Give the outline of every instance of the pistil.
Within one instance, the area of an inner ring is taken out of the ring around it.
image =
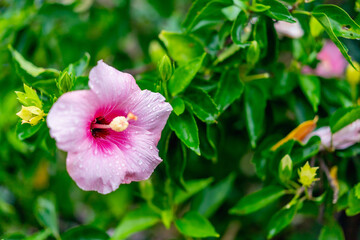
[[[112,129],[113,131],[120,132],[126,130],[129,124],[129,120],[133,120],[135,121],[137,120],[137,116],[130,112],[127,116],[126,118],[123,116],[119,116],[114,118],[110,123],[111,124],[100,124],[96,123],[92,124],[92,129]]]

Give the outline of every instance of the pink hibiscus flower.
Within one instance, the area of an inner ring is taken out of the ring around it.
[[[171,106],[161,94],[151,92],[147,90],[140,90],[133,77],[129,74],[121,72],[99,60],[96,67],[91,70],[89,77],[90,90],[84,90],[69,92],[61,96],[52,107],[47,117],[47,124],[50,129],[50,134],[56,141],[57,147],[62,150],[68,152],[66,163],[69,174],[82,190],[92,190],[104,194],[110,193],[118,188],[120,184],[148,179],[158,164],[162,161],[158,154],[157,144],[161,136],[162,131],[172,110]]]
[[[326,42],[321,51],[318,53],[317,58],[320,61],[317,66],[315,70],[310,68],[309,66],[305,66],[303,69],[303,73],[308,74],[313,74],[326,78],[339,77],[343,77],[345,69],[348,64],[346,60],[343,56],[340,51],[332,41],[326,41]]]
[[[356,120],[333,134],[332,134],[329,126],[322,127],[313,132],[307,136],[304,140],[305,144],[312,136],[319,136],[321,140],[321,145],[320,150],[329,149],[327,150],[335,149],[345,149],[359,142],[360,142],[360,120]]]

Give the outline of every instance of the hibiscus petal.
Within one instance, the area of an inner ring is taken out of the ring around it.
[[[67,170],[72,179],[73,179],[80,188],[86,191],[96,191],[103,194],[107,194],[117,189],[121,183],[124,183],[125,167],[124,160],[125,158],[122,152],[118,149],[114,149],[111,155],[105,154],[102,152],[98,152],[90,150],[81,152],[69,152],[67,158]]]
[[[47,117],[47,124],[50,129],[50,136],[55,139],[58,148],[65,151],[78,151],[84,148],[84,144],[89,144],[88,141],[90,133],[90,124],[96,111],[97,101],[97,96],[88,90],[69,92],[62,95],[52,107]]]
[[[156,144],[159,140],[161,136],[161,132],[164,127],[171,112],[172,108],[170,104],[166,102],[164,97],[161,94],[152,92],[147,90],[144,90],[139,93],[130,96],[127,100],[122,107],[127,112],[131,112],[137,116],[137,120],[129,123],[142,128],[152,133]]]
[[[127,139],[122,139],[121,145],[112,145],[112,149],[106,152],[102,151],[96,151],[96,149],[90,149],[86,151],[77,153],[69,152],[67,158],[67,169],[70,175],[81,189],[89,191],[96,191],[103,194],[109,193],[117,189],[120,184],[127,184],[133,181],[139,181],[148,179],[156,167],[162,160],[159,158],[157,149],[150,132],[144,130],[135,126],[131,126],[127,131],[129,136]],[[110,140],[116,140],[117,135],[113,134]],[[114,143],[115,141],[110,141]]]
[[[123,102],[129,96],[135,92],[140,90],[134,78],[130,74],[121,72],[114,68],[108,65],[101,60],[100,60],[94,68],[90,71],[89,78],[89,83],[90,89],[94,91],[96,95],[98,95],[100,101],[109,105],[112,105]]]

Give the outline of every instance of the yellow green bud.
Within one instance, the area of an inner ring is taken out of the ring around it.
[[[153,199],[154,195],[154,189],[151,180],[145,180],[147,181],[143,181],[139,182],[139,184],[141,195],[144,199],[149,200]]]
[[[281,160],[279,166],[279,177],[281,181],[281,182],[285,183],[289,181],[292,175],[292,171],[293,167],[292,161],[289,155],[287,153]]]
[[[349,64],[346,69],[346,78],[350,85],[354,86],[358,84],[360,81],[360,72],[355,69]],[[353,61],[354,66],[359,70],[360,70],[360,66],[358,62]]]
[[[320,23],[319,22],[315,17],[311,17],[310,20],[310,30],[311,34],[313,37],[317,37],[321,35],[324,31],[324,29]]]
[[[251,41],[251,43],[248,49],[246,56],[247,62],[252,65],[255,65],[259,59],[260,55],[260,49],[257,41]]]
[[[170,79],[173,73],[173,64],[170,59],[167,55],[164,55],[160,61],[158,65],[158,70],[159,68],[160,75],[163,81],[166,81]]]
[[[24,85],[24,92],[16,91],[15,92],[20,103],[25,106],[35,106],[41,109],[42,107],[42,103],[37,94],[35,90],[25,84]]]
[[[312,183],[319,180],[320,179],[315,178],[318,167],[311,167],[307,161],[306,163],[299,171],[298,169],[299,178],[299,182],[305,187],[310,187]]]
[[[20,117],[22,120],[22,124],[27,123],[31,124],[33,126],[37,124],[43,119],[45,115],[43,111],[39,108],[35,106],[30,106],[28,107],[22,106],[22,108],[16,115]]]

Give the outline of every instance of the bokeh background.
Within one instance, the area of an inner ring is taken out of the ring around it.
[[[36,216],[38,196],[47,196],[54,200],[59,222],[60,233],[78,225],[90,225],[111,233],[122,219],[125,214],[135,208],[142,202],[138,183],[123,185],[116,191],[105,196],[94,192],[85,192],[78,188],[65,169],[65,154],[53,149],[49,152],[46,146],[35,148],[36,138],[34,144],[21,142],[16,135],[16,125],[19,119],[15,114],[21,107],[14,92],[22,90],[22,83],[11,64],[8,46],[12,46],[31,62],[40,67],[63,69],[69,64],[81,58],[87,52],[91,55],[90,66],[94,66],[101,59],[120,70],[136,74],[155,68],[155,59],[150,53],[162,43],[157,39],[161,30],[181,31],[181,25],[192,2],[191,0],[0,0],[0,151],[0,236],[10,236],[16,233],[19,239],[43,229]],[[218,155],[223,159],[221,165],[202,159],[198,159],[193,152],[189,154],[184,178],[188,179],[212,177],[217,180],[234,181],[234,177],[228,173],[237,172],[237,177],[225,202],[210,219],[217,231],[224,234],[224,239],[231,239],[235,236],[231,231],[250,239],[263,239],[263,233],[257,230],[263,227],[263,220],[270,218],[274,208],[270,207],[260,213],[245,217],[241,222],[235,217],[228,215],[227,211],[247,192],[251,192],[261,184],[250,161],[251,155],[249,140],[244,130],[244,122],[239,121],[235,114],[241,112],[240,107],[235,105],[222,117],[226,138],[222,136]],[[313,219],[308,221],[302,216],[298,221],[298,234],[291,235],[291,239],[316,239],[322,226]],[[174,228],[167,229],[160,224],[150,230],[134,235],[130,239],[182,239]],[[339,4],[351,15],[355,13],[355,1],[333,1],[330,3]],[[165,173],[164,164],[160,164],[153,182],[163,181]],[[348,40],[347,45],[352,49],[359,49],[358,42]],[[359,60],[360,52],[351,50],[352,57]],[[284,133],[295,126],[291,125],[284,128]],[[346,225],[351,229],[354,225],[350,223]]]

